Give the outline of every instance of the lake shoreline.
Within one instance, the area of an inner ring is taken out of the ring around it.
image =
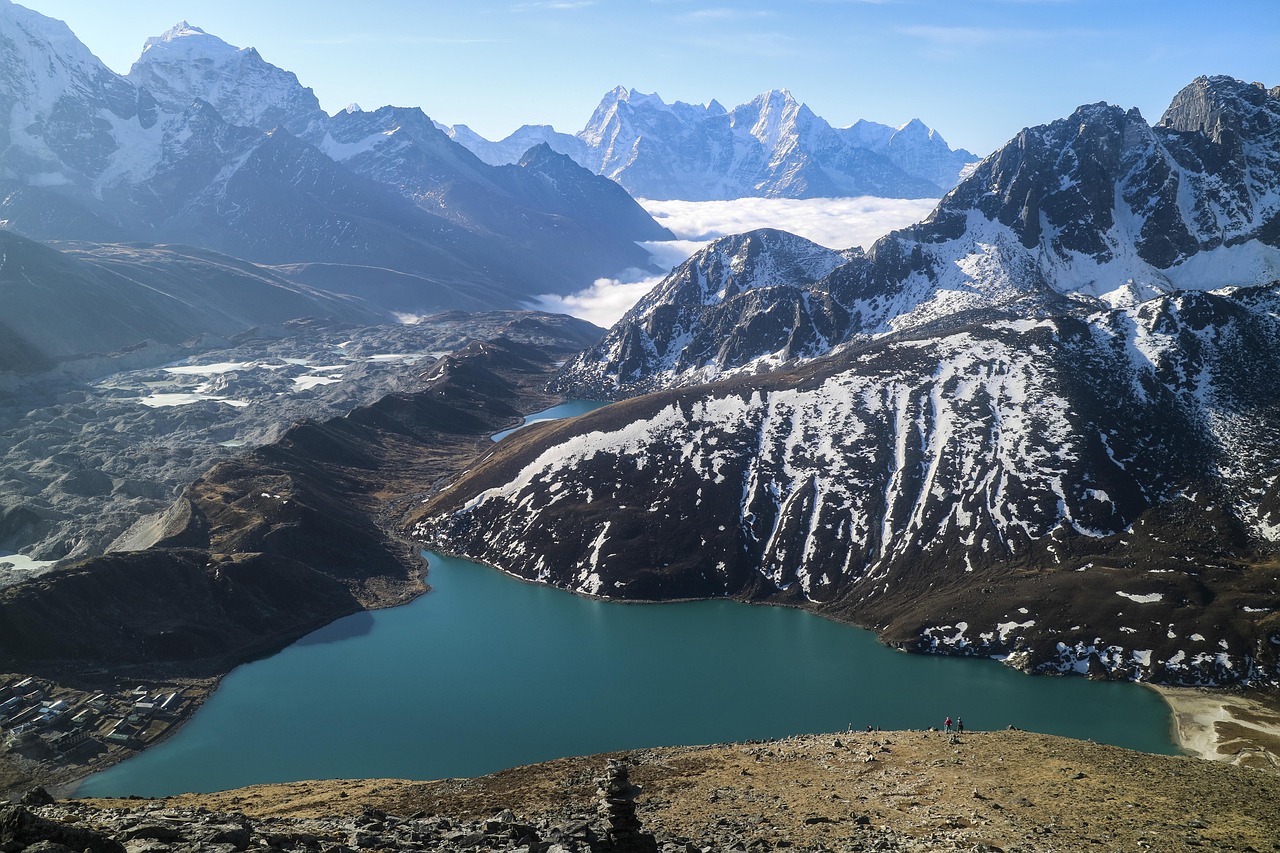
[[[1173,715],[1175,741],[1185,753],[1200,759],[1262,768],[1276,771],[1280,769],[1280,704],[1275,697],[1190,687],[1178,687],[1148,684],[1168,705]]]

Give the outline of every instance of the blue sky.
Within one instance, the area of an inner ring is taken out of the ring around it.
[[[1066,115],[1079,104],[1105,101],[1139,109],[1154,122],[1177,90],[1199,74],[1224,74],[1280,86],[1280,0],[864,0],[788,0],[718,3],[690,0],[234,0],[28,0],[21,4],[64,21],[113,69],[126,72],[145,40],[184,19],[238,46],[256,46],[268,61],[295,72],[331,113],[354,101],[369,109],[388,103],[421,107],[437,121],[468,124],[491,139],[503,136],[523,123],[549,123],[566,132],[579,131],[605,91],[620,84],[675,100],[738,104],[769,88],[787,88],[836,126],[864,118],[896,125],[918,116],[952,143],[986,155],[1022,128]]]

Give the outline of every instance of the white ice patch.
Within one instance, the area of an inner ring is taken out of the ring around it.
[[[200,376],[209,376],[244,370],[258,365],[253,362],[221,362],[203,365],[187,365],[164,367],[165,372],[177,375]]]
[[[1163,600],[1163,593],[1136,594],[1119,591],[1115,593],[1119,596],[1141,604],[1157,603]]]
[[[996,627],[1000,643],[1006,643],[1011,633],[1016,630],[1033,627],[1037,622],[1034,620],[1030,620],[1021,623],[1013,622],[998,623]]]
[[[339,383],[343,380],[340,376],[314,376],[308,376],[296,377],[292,380],[297,390],[302,391],[313,389],[315,387]]]
[[[4,551],[0,551],[0,568],[8,568],[23,571],[33,572],[53,566],[58,561],[54,560],[47,561],[35,560],[22,554]]]
[[[216,402],[239,408],[250,406],[249,402],[245,401],[223,398],[205,394],[185,392],[174,392],[172,393],[154,393],[146,397],[136,398],[137,402],[151,408],[161,408],[190,405],[202,402]]]

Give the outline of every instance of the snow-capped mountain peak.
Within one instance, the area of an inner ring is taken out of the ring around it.
[[[695,293],[676,271],[612,329],[602,345],[569,364],[561,388],[570,394],[588,391],[618,396],[659,387],[703,382],[728,369],[776,366],[785,343],[788,359],[824,351],[821,347],[795,347],[793,340],[841,342],[924,328],[967,312],[1007,312],[1024,318],[1073,304],[1076,310],[1107,310],[1169,293],[1264,285],[1280,279],[1280,92],[1224,78],[1201,78],[1180,93],[1159,126],[1150,127],[1137,110],[1099,103],[1082,106],[1064,119],[1026,130],[983,162],[922,223],[880,239],[865,256],[854,257],[818,282],[794,271],[787,280],[768,273],[777,266],[745,268],[735,279],[735,291],[753,291],[752,303],[701,299],[696,313],[687,313],[681,293]],[[685,264],[689,271],[719,263],[715,246]],[[927,134],[923,123],[907,123],[901,133]],[[808,297],[800,305],[793,286],[801,282]],[[719,354],[732,349],[732,363]],[[782,283],[793,288],[762,287]]]
[[[659,199],[711,200],[750,197],[817,197],[869,195],[908,198],[941,197],[977,158],[968,152],[950,149],[939,135],[917,121],[897,128],[865,122],[837,131],[784,88],[770,90],[730,110],[714,99],[704,104],[665,101],[658,95],[618,86],[606,93],[583,129],[574,137],[545,126],[525,125],[501,141],[490,142],[464,126],[441,128],[488,164],[516,163],[529,147],[545,142],[590,170],[617,181],[635,196]]]
[[[812,117],[812,113],[797,101],[787,89],[775,89],[758,96],[748,104],[734,110],[731,114],[736,123],[745,119],[751,121],[748,133],[771,151],[783,145],[792,146],[798,141],[799,131],[796,124],[804,119]]]
[[[216,37],[211,36],[202,29],[184,20],[179,22],[159,36],[149,38],[145,41],[143,51],[150,49],[158,45],[184,40],[189,46],[191,42],[201,36],[205,37],[206,43],[210,45],[214,44],[232,50],[236,49]]]
[[[147,39],[141,55],[127,76],[132,83],[147,89],[165,111],[180,112],[195,98],[209,102],[229,123],[266,130],[281,125],[295,135],[309,138],[324,115],[311,89],[302,86],[295,75],[266,62],[255,48],[239,48],[183,20],[159,36]]]
[[[116,128],[137,118],[149,126],[154,123],[154,115],[147,114],[137,92],[89,51],[63,22],[48,18],[4,0],[0,0],[0,105],[0,115],[5,115],[7,149],[0,160],[0,176],[15,178],[30,186],[60,186],[82,180],[85,175],[100,173],[120,147],[115,135]],[[81,119],[92,119],[92,125],[78,126]]]

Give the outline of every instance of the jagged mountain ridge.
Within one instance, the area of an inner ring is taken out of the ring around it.
[[[6,227],[39,240],[187,242],[269,263],[342,265],[355,290],[376,301],[387,267],[424,286],[390,290],[416,297],[416,304],[381,302],[383,309],[412,310],[514,306],[539,293],[580,289],[599,276],[648,265],[649,255],[634,243],[671,236],[612,182],[538,158],[502,170],[489,167],[438,131],[419,109],[326,115],[294,75],[185,23],[150,41],[126,78],[109,71],[63,25],[4,0],[0,5],[0,105],[13,120],[0,139],[0,216]],[[585,198],[591,209],[580,215],[575,204]]]
[[[620,320],[601,343],[568,364],[557,386],[570,395],[615,398],[656,388],[705,381],[727,371],[756,369],[821,353],[786,346],[794,339],[827,341],[831,345],[943,322],[967,311],[1002,311],[1014,316],[1097,310],[1179,290],[1258,285],[1280,278],[1280,92],[1222,77],[1198,79],[1180,93],[1157,126],[1149,126],[1136,111],[1102,104],[1082,107],[1066,119],[1026,130],[981,163],[922,223],[890,234],[816,283],[805,285],[805,311],[790,310],[798,290],[787,284],[698,308],[696,325],[664,326],[661,316],[690,310],[680,290],[664,284]],[[714,327],[720,342],[715,349],[688,348]],[[781,329],[760,320],[791,313]],[[1208,117],[1219,130],[1206,135],[1197,128]],[[725,251],[723,242],[703,250],[707,257]]]
[[[909,198],[936,198],[950,189],[977,158],[962,149],[952,150],[937,132],[915,119],[899,128],[861,120],[848,128],[833,128],[785,90],[773,90],[729,111],[714,100],[705,106],[676,102],[668,105],[659,96],[618,87],[606,94],[581,132],[571,136],[544,125],[525,125],[501,141],[489,142],[464,125],[445,128],[452,138],[492,164],[516,162],[530,146],[546,144],[594,172],[615,180],[637,197],[660,199],[715,200],[758,196],[800,198],[868,195]]]
[[[818,283],[846,261],[861,254],[860,250],[833,251],[787,232],[765,229],[718,239],[679,266],[632,308],[600,342],[571,359],[552,386],[590,399],[611,399],[662,386],[712,380],[721,373],[761,361],[761,352],[774,353],[778,362],[821,355],[843,334],[848,321]]]
[[[1280,542],[1280,384],[1275,380],[1280,339],[1279,173],[1275,169],[1280,92],[1224,78],[1201,78],[1184,90],[1154,129],[1135,112],[1095,104],[1051,125],[1029,129],[978,167],[925,222],[889,236],[815,280],[807,273],[774,274],[815,247],[774,232],[722,239],[678,270],[605,338],[606,361],[588,355],[566,366],[561,387],[627,396],[646,386],[660,391],[518,437],[421,511],[412,530],[435,547],[471,556],[523,577],[595,595],[639,599],[725,596],[786,601],[875,627],[892,642],[927,651],[1001,655],[1028,669],[1101,673],[1173,683],[1280,684],[1280,580],[1274,555]],[[768,371],[791,353],[798,368]],[[732,363],[760,371],[733,378]]]

